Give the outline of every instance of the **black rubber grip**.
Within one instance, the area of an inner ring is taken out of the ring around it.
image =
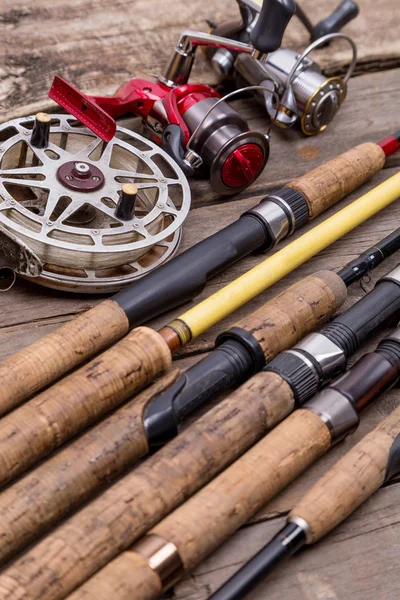
[[[330,33],[335,33],[340,31],[341,29],[358,15],[359,9],[356,3],[352,0],[343,0],[340,5],[336,8],[334,12],[315,26],[315,39],[319,39],[321,37]]]
[[[376,352],[384,356],[394,364],[399,366],[400,370],[400,342],[393,339],[388,339],[384,338],[380,343],[377,348]]]
[[[296,403],[296,405],[302,405],[308,399],[314,395],[318,390],[320,386],[320,378],[313,367],[309,365],[300,357],[290,352],[282,352],[267,365],[263,370],[276,373],[289,384],[293,392]]]
[[[126,314],[131,328],[135,327],[192,299],[204,289],[207,281],[228,267],[254,251],[271,245],[271,239],[263,223],[250,215],[243,215],[241,218],[222,230],[199,243],[132,284],[114,296],[113,300],[119,304]]]
[[[251,34],[251,42],[254,48],[265,54],[272,52],[280,48],[285,30],[291,18],[295,12],[296,5],[294,0],[264,0],[258,20]]]
[[[382,279],[375,288],[331,323],[323,327],[320,332],[337,345],[343,350],[347,358],[352,355],[361,344],[369,338],[380,326],[391,318],[397,320],[400,313],[400,282],[390,278],[390,272],[388,276]]]
[[[153,452],[177,435],[179,424],[202,407],[212,398],[224,391],[237,387],[257,370],[254,361],[254,349],[236,339],[228,339],[207,356],[182,374],[176,382],[154,399],[146,408],[144,419],[144,425],[149,446]]]

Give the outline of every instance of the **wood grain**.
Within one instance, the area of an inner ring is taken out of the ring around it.
[[[396,559],[398,555],[397,541],[400,531],[397,511],[399,495],[398,485],[381,489],[354,514],[329,535],[314,546],[307,548],[279,566],[246,596],[246,600],[349,600],[396,600],[400,593],[400,581],[397,575]],[[243,528],[216,552],[199,566],[192,575],[176,586],[172,595],[173,600],[206,600],[219,587],[285,525],[286,516],[279,517]]]
[[[21,0],[3,0],[2,18],[4,65],[0,100],[3,104],[3,119],[7,120],[16,116],[48,109],[51,105],[46,96],[54,74],[61,75],[88,93],[111,94],[127,79],[140,73],[160,73],[184,28],[207,30],[205,19],[209,18],[217,21],[230,20],[238,15],[237,5],[231,0],[214,0],[206,4],[198,0],[188,3],[180,2],[173,11],[165,11],[161,0],[118,1],[111,5],[104,0],[61,0],[55,4],[49,0],[38,0],[32,5]],[[378,20],[374,4],[369,0],[360,0],[361,15],[344,30],[355,38],[359,51],[359,72],[398,65],[398,41],[393,23],[400,18],[400,8],[390,0],[381,1]],[[338,43],[315,54],[323,66],[329,65],[329,73],[342,71],[351,56],[345,43]],[[308,44],[309,36],[303,27],[294,19],[288,29],[283,43],[302,50]],[[303,0],[303,5],[315,23],[332,11],[332,4],[327,0],[321,0],[316,7],[311,0]],[[196,81],[217,82],[217,77],[200,54],[191,80]]]

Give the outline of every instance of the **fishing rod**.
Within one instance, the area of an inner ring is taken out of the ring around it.
[[[279,351],[290,347],[333,315],[346,296],[346,287],[358,281],[400,248],[400,229],[386,237],[340,270],[338,274],[331,272],[318,272],[293,285],[224,334],[224,341],[209,357],[207,368],[213,367],[213,374],[205,381],[190,374],[191,368],[183,374],[175,370],[111,416],[3,492],[0,496],[0,539],[4,540],[0,548],[0,561],[4,561],[35,539],[44,531],[79,506],[101,488],[105,477],[109,482],[149,452],[156,449],[178,432],[178,427],[212,395],[211,383],[215,393],[238,385],[258,368],[273,358]],[[270,424],[281,421],[290,411],[289,402],[276,402],[275,412],[271,411]],[[176,392],[171,400],[171,390],[180,390],[182,378],[198,398],[194,400],[185,393],[184,399]],[[365,319],[373,321],[375,329],[382,319],[369,313]],[[384,308],[375,296],[375,306],[384,314]],[[352,310],[348,322],[355,318]],[[229,332],[235,332],[235,337],[229,337]],[[259,392],[250,384],[254,394]],[[363,311],[360,305],[355,312]],[[42,516],[37,520],[38,509]],[[178,394],[179,404],[174,403]],[[365,339],[366,331],[360,336]]]
[[[3,542],[0,546],[0,562],[8,558],[86,500],[103,486],[105,479],[110,482],[149,451],[149,445],[144,434],[143,415],[146,410],[160,394],[178,381],[181,372],[177,368],[154,385],[54,456],[0,494],[0,538]],[[331,271],[320,271],[296,283],[260,308],[246,322],[257,322],[259,334],[263,332],[266,360],[271,358],[326,322],[344,302],[347,290],[341,278]],[[238,346],[234,354],[242,365],[246,366],[246,349]],[[0,467],[0,482],[10,475]],[[258,353],[259,362],[264,355],[260,349]],[[248,343],[252,341],[252,334],[248,332]],[[16,451],[10,451],[14,461]],[[234,340],[229,348],[235,349]],[[16,426],[20,419],[13,419]],[[255,338],[252,346],[257,347]],[[38,510],[42,517],[37,519]]]
[[[0,365],[0,377],[3,384],[0,390],[0,415],[5,413],[126,335],[130,330],[147,321],[192,299],[203,290],[207,281],[251,252],[267,249],[353,191],[384,166],[385,157],[398,150],[400,143],[400,131],[377,143],[364,143],[348,151],[264,198],[260,203],[229,226],[186,251],[109,299],[101,303],[30,346],[12,356]],[[215,306],[200,304],[198,313],[191,311],[188,323],[182,318],[160,332],[162,347],[166,343],[172,352],[209,328],[209,319],[203,309],[207,307],[220,320],[232,311],[230,298],[221,298],[222,304],[214,294]],[[262,279],[251,284],[240,292],[241,304],[251,299],[263,288]],[[288,272],[286,264],[282,276]]]
[[[291,271],[395,200],[400,196],[400,172],[302,236],[189,311],[163,328],[164,334],[145,327],[139,327],[110,349],[29,401],[0,420],[0,453],[3,458],[0,464],[0,479],[2,483],[8,482],[117,407],[171,364],[171,347],[177,347],[176,339],[183,339],[187,344],[190,339],[188,331],[198,335],[282,278]],[[171,344],[164,343],[167,338]]]
[[[267,369],[281,375],[292,387],[297,402],[301,402],[305,393],[310,397],[335,374],[344,369],[348,359],[386,317],[386,309],[393,311],[393,299],[399,293],[395,288],[391,297],[381,288],[382,298],[377,299],[378,290],[366,297],[318,333],[310,334],[297,346],[272,360],[270,336],[266,335],[271,325],[257,311],[228,330],[221,333],[216,340],[216,349],[192,367],[183,372],[180,377],[147,404],[143,414],[143,429],[137,442],[140,447],[146,446],[151,450],[157,449],[175,436],[182,421],[218,394],[237,387],[261,370]],[[361,279],[400,248],[400,229],[398,229],[364,252],[337,273],[347,287]],[[275,305],[280,306],[279,295]],[[252,385],[251,379],[248,384],[250,390]],[[300,392],[305,385],[307,391]]]
[[[375,352],[366,355],[348,371],[303,407],[290,416],[261,441],[190,499],[150,530],[144,538],[116,558],[69,596],[67,600],[102,600],[106,589],[108,595],[118,592],[118,600],[154,600],[197,566],[229,537],[267,502],[334,445],[358,427],[361,411],[379,395],[390,389],[400,376],[400,331],[396,330],[381,342]],[[293,521],[284,531],[284,540],[278,533],[278,538],[264,555],[270,566],[311,537],[328,528],[322,511],[314,511],[314,505],[300,503],[300,509],[290,517]],[[383,481],[394,438],[382,431],[383,448],[379,450],[376,466],[370,459],[371,453],[363,457],[362,463],[353,465],[354,475],[359,477],[362,484],[366,484],[365,496]],[[354,482],[349,476],[341,481],[335,506],[331,508],[332,518],[340,519],[342,511],[351,510],[353,497],[362,502],[364,490],[354,486],[355,490],[349,491]],[[213,600],[237,600],[242,597],[231,588],[229,593],[212,596]],[[256,561],[246,574],[250,580],[261,564]],[[336,493],[335,488],[329,486],[332,498]],[[398,455],[393,464],[398,470]],[[320,505],[323,512],[324,502],[325,494]],[[398,443],[393,447],[398,451]]]
[[[284,559],[294,554],[305,545],[315,543],[337,526],[373,494],[385,483],[400,472],[400,407],[398,407],[356,445],[323,476],[303,497],[290,512],[286,526],[212,596],[209,600],[239,600]],[[342,414],[346,403],[350,408],[349,417],[353,409],[358,410],[392,386],[398,381],[400,366],[400,330],[397,329],[381,342],[374,353],[365,355],[345,376],[325,390],[325,400],[330,396],[329,406],[343,404]],[[314,411],[318,401],[313,402]]]
[[[243,468],[240,472],[243,478],[248,479],[250,500],[247,499],[245,483],[237,483],[238,490],[245,496],[238,501],[239,515],[256,501],[258,507],[265,502],[329,447],[332,441],[329,431],[305,408],[297,410],[260,442],[270,428],[291,411],[295,402],[293,391],[283,379],[274,373],[263,372],[253,378],[250,401],[248,390],[239,389],[212,409],[154,455],[130,472],[48,535],[13,564],[5,575],[19,589],[22,584],[29,599],[31,590],[42,600],[61,600],[107,563],[131,546],[138,538],[248,450]],[[84,490],[88,478],[104,482],[114,466],[109,458],[113,451],[118,463],[126,454],[127,462],[135,458],[137,432],[143,428],[141,416],[146,406],[159,392],[163,382],[158,383],[56,456],[3,493],[0,498],[0,513],[3,518],[0,528],[3,545],[12,553],[32,541],[30,530],[37,528],[37,513],[44,519],[44,528],[54,523],[73,507],[73,494],[66,494],[65,489]],[[372,292],[376,304],[386,295],[393,298],[391,290],[395,289],[400,296],[400,267],[386,276]],[[60,559],[50,559],[54,547],[61,548]],[[58,578],[64,564],[68,564],[68,575]],[[261,486],[257,487],[259,465],[262,465]],[[177,373],[168,375],[167,385],[176,379]],[[227,511],[235,518],[236,510],[229,505]],[[231,502],[228,483],[223,492]],[[392,302],[394,311],[400,312],[398,302]],[[71,471],[77,469],[77,479],[72,479]],[[236,479],[232,485],[232,493],[236,494]],[[218,498],[222,510],[224,499]],[[27,577],[21,582],[20,573]],[[200,529],[202,522],[195,519]],[[247,449],[258,442],[251,451]]]

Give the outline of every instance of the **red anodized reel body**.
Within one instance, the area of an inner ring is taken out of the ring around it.
[[[206,101],[218,101],[222,97],[212,88],[203,84],[188,84],[171,88],[159,82],[151,82],[144,79],[134,78],[122,85],[112,97],[87,96],[59,77],[55,77],[49,96],[53,99],[106,142],[110,141],[115,134],[116,127],[115,118],[132,113],[142,118],[150,130],[153,141],[162,145],[162,133],[165,127],[171,124],[177,124],[183,133],[184,146],[185,150],[195,127],[190,128],[185,117],[196,105],[200,105]],[[268,158],[268,143],[263,135],[248,130],[247,124],[242,118],[239,126],[240,116],[231,108],[231,113],[236,113],[239,119],[233,116],[232,139],[225,140],[226,135],[222,133],[220,146],[210,145],[205,162],[210,171],[211,182],[216,191],[223,194],[232,194],[248,186],[260,175]],[[209,133],[209,139],[216,136],[222,127],[217,120]],[[229,118],[229,105],[223,102],[218,105],[219,112],[225,105],[228,114],[225,123]],[[203,153],[196,148],[196,152],[204,159]],[[213,110],[207,120],[213,117]]]

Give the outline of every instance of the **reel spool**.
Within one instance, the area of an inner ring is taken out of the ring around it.
[[[164,263],[176,253],[181,239],[181,226],[190,208],[190,190],[185,175],[172,159],[159,147],[136,133],[118,126],[112,141],[106,143],[69,115],[52,115],[41,122],[33,116],[14,120],[0,125],[0,266],[2,270],[10,269],[23,277],[50,288],[80,293],[106,293],[116,291]],[[138,192],[131,196],[130,217],[123,209],[130,197],[121,189]]]

